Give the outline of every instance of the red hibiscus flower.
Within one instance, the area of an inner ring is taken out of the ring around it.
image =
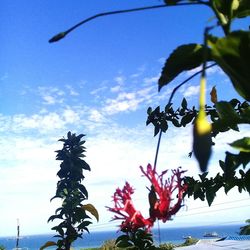
[[[123,221],[120,227],[122,231],[134,231],[138,229],[139,228],[147,228],[149,231],[153,224],[153,223],[151,219],[145,219],[142,215],[140,211],[136,210],[134,206],[132,201],[131,196],[134,192],[134,190],[130,185],[127,181],[123,189],[117,188],[113,196],[114,208],[108,207],[108,210],[115,213],[113,220],[121,220]]]
[[[113,196],[114,207],[107,207],[110,212],[116,213],[112,220],[122,220],[122,224],[120,225],[121,231],[126,232],[131,232],[135,231],[140,228],[144,228],[148,230],[152,228],[156,218],[165,222],[178,212],[182,205],[183,195],[187,188],[183,183],[182,174],[186,171],[181,171],[181,168],[177,168],[176,170],[172,170],[172,177],[163,179],[168,171],[168,170],[163,171],[160,175],[152,167],[149,163],[145,171],[140,165],[140,168],[144,176],[147,177],[151,184],[151,187],[149,195],[149,206],[150,204],[149,213],[149,218],[144,218],[140,211],[135,209],[133,202],[131,197],[134,192],[134,190],[127,181],[123,189],[117,188]],[[178,198],[174,199],[175,195]]]
[[[154,221],[157,219],[161,220],[165,222],[171,218],[171,217],[178,212],[182,205],[183,195],[187,188],[182,182],[183,181],[182,174],[187,171],[181,171],[180,167],[175,170],[172,170],[172,175],[169,179],[164,179],[164,175],[169,171],[167,170],[163,171],[160,175],[152,167],[149,163],[146,170],[146,172],[140,165],[140,168],[144,176],[146,176],[151,183],[151,187],[149,195],[150,211],[150,218]],[[175,201],[174,196],[177,195],[177,199]]]

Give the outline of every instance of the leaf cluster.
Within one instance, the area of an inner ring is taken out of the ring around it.
[[[83,231],[88,231],[88,227],[92,222],[88,220],[91,217],[85,212],[89,212],[98,219],[98,213],[92,204],[83,205],[82,202],[88,198],[88,193],[86,187],[80,182],[84,179],[83,170],[90,170],[89,165],[82,159],[85,157],[84,152],[86,151],[84,145],[85,141],[81,139],[85,136],[83,134],[77,135],[68,131],[67,138],[59,139],[59,141],[63,142],[63,149],[56,151],[56,160],[61,161],[60,168],[57,174],[60,179],[57,184],[56,195],[51,200],[58,198],[62,199],[62,204],[48,220],[49,222],[59,218],[62,221],[58,225],[53,227],[52,230],[55,230],[58,234],[53,237],[59,237],[58,243],[51,242],[47,242],[43,248],[53,245],[57,245],[58,250],[62,249],[69,250],[71,245],[77,238],[81,238]]]
[[[218,102],[213,106],[205,105],[205,109],[206,115],[211,120],[212,126],[212,136],[214,137],[221,132],[225,132],[231,129],[239,131],[238,124],[250,124],[250,106],[248,101],[241,102],[237,99],[233,99],[228,102],[224,101]],[[175,109],[174,108],[172,103],[167,104],[164,110],[160,111],[160,106],[156,107],[154,110],[150,107],[148,108],[147,113],[148,117],[147,118],[146,125],[152,124],[154,127],[154,137],[161,131],[166,132],[171,124],[178,128],[185,127],[189,124],[193,124],[198,114],[199,110],[195,106],[189,107],[187,101],[184,97],[179,108]]]
[[[250,192],[250,170],[246,170],[246,166],[250,161],[250,151],[249,147],[250,143],[250,139],[246,137],[229,144],[240,152],[236,154],[228,152],[225,153],[225,160],[220,160],[219,163],[222,173],[218,173],[215,177],[208,178],[206,173],[201,174],[199,180],[186,176],[184,179],[188,187],[186,195],[193,196],[195,200],[198,198],[204,201],[206,199],[209,205],[211,205],[219,189],[224,188],[225,193],[228,193],[232,188],[237,187],[239,192],[246,191]],[[240,102],[238,99],[233,99],[228,102],[223,101],[217,102],[212,106],[205,105],[205,109],[206,115],[210,120],[212,124],[211,136],[214,138],[220,133],[226,132],[232,129],[240,132],[238,124],[250,124],[250,107],[247,101]],[[161,130],[165,133],[169,127],[169,123],[178,128],[186,126],[193,123],[198,115],[198,111],[194,106],[190,108],[185,98],[184,97],[179,108],[174,109],[171,104],[167,105],[162,112],[158,106],[154,111],[150,107],[148,110],[148,115],[147,124],[153,124],[155,128],[155,135]],[[188,156],[192,157],[192,151]],[[241,167],[244,169],[239,169]]]
[[[147,249],[155,249],[155,247],[153,245],[153,237],[151,233],[147,232],[147,230],[145,229],[140,228],[131,232],[127,232],[116,239],[116,243],[115,243],[117,247],[122,248],[136,249],[140,250]]]

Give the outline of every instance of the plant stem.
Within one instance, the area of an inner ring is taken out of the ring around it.
[[[167,4],[149,6],[122,10],[112,11],[100,13],[83,20],[70,28],[69,29],[54,36],[49,40],[50,43],[59,41],[60,40],[66,36],[68,34],[80,26],[92,20],[102,16],[106,16],[110,15],[127,13],[131,12],[135,12],[147,10],[157,9],[162,8],[179,6],[194,5],[208,5],[208,3],[200,1],[196,1],[198,2],[193,2],[179,3],[175,5],[165,5]]]
[[[203,71],[203,69],[195,73],[188,78],[186,79],[178,85],[176,86],[172,92],[168,102],[167,105],[170,104],[177,90],[186,83],[196,76],[202,73]],[[155,156],[154,165],[154,169],[153,169],[155,172],[157,163],[159,151],[161,140],[162,134],[162,130],[160,129],[158,140],[156,152]],[[216,65],[218,64],[216,63],[214,63],[208,66],[205,66],[205,69],[208,69],[215,66]]]

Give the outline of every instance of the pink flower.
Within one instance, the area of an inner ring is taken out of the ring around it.
[[[122,231],[133,231],[138,229],[139,228],[147,228],[149,231],[152,226],[153,226],[153,222],[149,219],[145,219],[142,215],[140,211],[136,210],[134,206],[132,201],[131,196],[134,192],[134,190],[130,185],[127,181],[124,186],[123,189],[117,188],[113,196],[114,206],[113,208],[109,207],[108,206],[108,210],[115,213],[116,214],[113,218],[113,220],[121,220],[123,221],[120,227]]]
[[[165,222],[170,219],[173,215],[177,213],[181,207],[181,204],[183,199],[183,195],[187,188],[187,186],[183,185],[182,182],[183,180],[181,176],[185,171],[181,171],[179,166],[176,170],[172,170],[172,174],[171,178],[164,180],[164,175],[169,171],[167,170],[163,171],[160,175],[152,167],[149,163],[146,170],[146,171],[140,166],[142,172],[148,179],[151,183],[151,190],[149,196],[150,208],[150,216],[153,221],[157,219],[161,220]],[[177,195],[177,201],[173,198],[176,193]],[[154,196],[153,202],[150,194]]]

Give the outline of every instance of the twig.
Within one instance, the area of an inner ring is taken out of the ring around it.
[[[156,9],[161,8],[171,7],[178,6],[195,5],[199,5],[204,4],[202,5],[207,5],[207,3],[206,2],[198,1],[197,2],[193,2],[179,3],[175,5],[166,5],[166,4],[150,6],[143,7],[130,9],[121,10],[105,12],[97,14],[86,19],[78,23],[67,30],[63,32],[61,32],[54,36],[49,40],[50,43],[59,41],[60,40],[66,36],[68,34],[80,26],[92,20],[102,16],[106,16],[110,15],[127,13],[132,12],[136,12],[140,11]]]

